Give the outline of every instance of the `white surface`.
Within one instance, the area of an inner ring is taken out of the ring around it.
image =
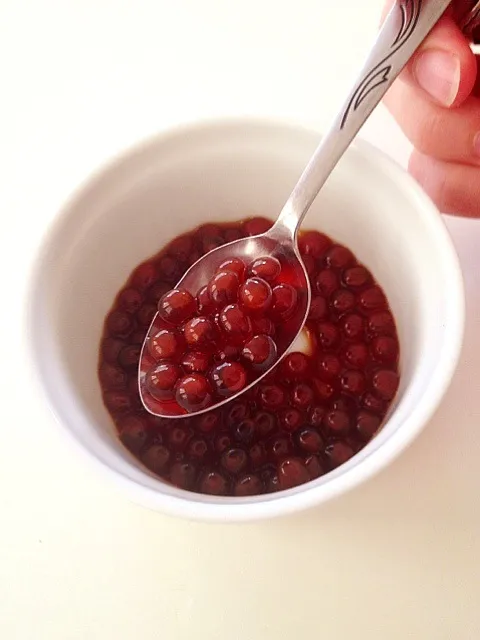
[[[283,4],[269,0],[194,0],[121,2],[112,0],[4,0],[0,5],[0,75],[2,81],[0,145],[2,240],[2,361],[12,361],[13,380],[1,378],[2,440],[0,454],[0,636],[9,640],[122,640],[132,638],[262,640],[312,637],[377,639],[474,640],[480,636],[479,578],[480,501],[480,412],[478,407],[480,335],[480,230],[477,222],[449,221],[466,276],[470,308],[462,363],[444,404],[426,431],[389,470],[338,502],[300,517],[252,526],[199,525],[171,519],[126,503],[65,449],[49,417],[29,391],[29,380],[22,368],[20,315],[26,271],[40,235],[66,196],[96,165],[136,139],[182,120],[212,115],[250,114],[288,117],[320,128],[327,123],[376,27],[381,0],[330,2],[306,0]],[[404,160],[407,147],[385,113],[378,111],[363,135]]]
[[[248,119],[185,127],[158,137],[127,154],[95,177],[65,208],[42,247],[29,288],[30,302],[27,330],[32,363],[62,429],[78,447],[74,453],[88,456],[128,497],[145,506],[169,514],[220,522],[256,521],[289,514],[318,505],[358,485],[388,465],[416,437],[436,411],[455,370],[463,340],[464,320],[464,296],[462,276],[452,242],[436,210],[419,186],[389,158],[369,144],[355,140],[306,215],[305,228],[318,228],[348,247],[374,273],[387,294],[399,331],[402,376],[399,389],[381,433],[346,464],[311,483],[277,494],[236,499],[188,493],[159,481],[122,447],[103,402],[97,378],[98,350],[105,315],[132,268],[156,252],[159,246],[205,222],[239,220],[246,214],[276,217],[319,142],[317,131]],[[268,253],[269,243],[259,243],[257,251]],[[212,258],[217,265],[235,253]]]

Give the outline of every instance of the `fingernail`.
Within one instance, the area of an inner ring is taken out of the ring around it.
[[[443,106],[451,106],[458,94],[460,79],[460,62],[457,56],[443,50],[427,49],[418,56],[414,62],[413,73],[419,85],[432,97]]]

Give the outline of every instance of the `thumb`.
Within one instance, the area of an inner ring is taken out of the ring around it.
[[[407,82],[419,86],[436,103],[446,107],[459,106],[469,97],[475,84],[477,73],[477,62],[467,40],[451,17],[444,17],[439,21],[423,44],[413,57],[402,77]]]
[[[458,106],[469,97],[475,84],[477,73],[477,62],[468,42],[452,16],[453,12],[450,8],[439,21],[416,53],[412,58],[401,76],[402,80],[423,90],[433,102],[447,107]],[[382,17],[382,21],[394,4],[396,0],[386,0]]]

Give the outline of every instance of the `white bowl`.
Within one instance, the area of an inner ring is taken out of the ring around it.
[[[102,401],[97,375],[98,347],[105,315],[131,270],[175,236],[204,222],[241,219],[254,214],[275,218],[319,140],[317,132],[277,123],[239,120],[203,124],[180,128],[157,137],[129,151],[92,177],[72,198],[47,234],[33,270],[26,328],[31,356],[41,387],[60,425],[82,452],[109,476],[131,499],[150,508],[193,518],[222,521],[244,521],[283,515],[325,502],[367,479],[394,459],[424,426],[440,402],[455,369],[463,336],[464,314],[463,282],[457,258],[439,213],[413,180],[387,157],[360,140],[351,147],[309,211],[304,227],[320,229],[347,246],[370,268],[387,293],[398,327],[401,349],[401,385],[389,417],[380,433],[357,455],[335,471],[305,485],[280,493],[246,498],[213,497],[186,492],[167,485],[144,468],[121,444]]]

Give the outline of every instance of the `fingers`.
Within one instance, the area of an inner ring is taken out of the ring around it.
[[[475,83],[477,72],[476,60],[467,40],[451,17],[444,17],[439,22],[409,64],[402,78],[407,83],[421,90],[435,103],[445,107],[457,106],[463,103],[470,94]]]
[[[464,36],[450,17],[444,17],[434,30],[411,62],[400,82],[396,82],[385,97],[385,104],[415,148],[423,154],[433,156],[441,160],[476,165],[480,165],[480,101],[471,97],[472,93],[480,97],[480,76],[477,72],[477,60]],[[454,108],[446,109],[447,105]]]
[[[465,37],[451,15],[450,10],[435,26],[428,37],[409,63],[401,76],[402,81],[421,89],[432,101],[443,106],[459,106],[470,94],[474,85],[477,73],[475,58]],[[394,0],[387,0],[384,10],[384,17],[394,3]]]
[[[471,100],[470,93],[480,87],[477,71],[477,61],[467,41],[451,17],[445,16],[437,25],[410,63],[401,78],[402,82],[396,82],[385,97],[385,104],[414,146],[420,152],[449,162],[454,161],[476,165],[480,163],[480,102]],[[446,109],[447,105],[456,109]]]
[[[409,171],[435,203],[442,213],[472,217],[480,217],[480,168],[441,161],[414,151],[410,160]]]
[[[410,160],[409,171],[430,196],[442,212],[480,218],[480,74],[477,70],[477,60],[464,36],[454,21],[454,10],[450,9],[435,27],[402,73],[400,80],[393,85],[385,98],[386,105],[415,148]],[[464,10],[467,0],[455,0],[457,9],[462,1]],[[386,3],[391,5],[394,0],[390,0]]]
[[[449,110],[434,104],[423,96],[419,90],[412,86],[399,84],[392,87],[386,100],[387,107],[415,148],[423,154],[433,156],[438,159],[451,162],[455,161],[467,164],[480,165],[480,99],[471,96],[463,105],[455,109]]]

